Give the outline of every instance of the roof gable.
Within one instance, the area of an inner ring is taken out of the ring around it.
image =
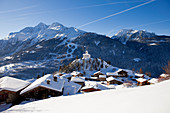
[[[24,88],[30,84],[30,82],[19,79],[18,79],[11,77],[5,76],[7,77],[0,78],[0,91],[5,90],[16,92]]]
[[[21,92],[20,94],[22,94],[35,88],[40,86],[50,89],[57,91],[62,92],[62,88],[64,87],[64,81],[65,83],[64,79],[60,79],[60,77],[59,76],[55,76],[57,77],[57,81],[56,83],[53,79],[53,75],[51,74],[46,74],[48,75],[44,75],[44,76],[40,78],[35,81],[30,85],[22,91]],[[47,80],[50,80],[50,84],[47,84]]]

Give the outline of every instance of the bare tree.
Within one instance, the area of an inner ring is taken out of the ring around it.
[[[163,69],[165,72],[165,74],[170,74],[170,61],[168,61],[168,65],[164,66]]]

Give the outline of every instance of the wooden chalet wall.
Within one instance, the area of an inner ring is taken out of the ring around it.
[[[2,90],[1,92],[0,90],[0,103],[11,103],[15,102],[18,98],[19,97],[19,93],[17,92],[10,91],[6,90]]]
[[[118,76],[121,77],[128,77],[128,76],[127,72],[122,70],[123,71],[118,72]]]
[[[138,81],[137,83],[137,87],[138,86],[148,85],[148,82],[147,81],[141,82]]]
[[[123,84],[123,82],[115,80],[108,81],[109,84],[119,84],[117,85]]]
[[[49,97],[49,96],[53,96],[51,97],[56,96],[61,96],[62,94],[62,92],[57,91],[53,90],[40,86],[38,87],[37,87],[27,92],[23,93],[25,94],[20,95],[26,99],[31,99],[29,98],[38,99],[45,99]]]

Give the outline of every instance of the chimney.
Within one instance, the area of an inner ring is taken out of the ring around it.
[[[48,83],[46,84],[50,84],[50,80],[49,79],[46,81]]]
[[[55,75],[53,78],[56,83],[57,81],[57,77]]]

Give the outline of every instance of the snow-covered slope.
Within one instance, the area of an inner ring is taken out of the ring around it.
[[[127,88],[115,90],[109,90],[98,92],[89,93],[71,96],[56,97],[44,100],[42,100],[14,106],[3,113],[40,113],[38,112],[45,113],[61,112],[64,113],[101,113],[111,112],[120,113],[170,113],[170,84],[170,80],[168,80],[158,84],[134,88]]]
[[[0,40],[0,48],[1,54],[0,52],[0,57],[5,56],[11,55],[16,53],[24,49],[26,49],[42,41],[46,41],[50,39],[57,38],[55,39],[59,38],[61,40],[65,39],[69,40],[73,40],[79,36],[84,34],[85,32],[80,30],[73,27],[66,27],[59,23],[55,22],[50,25],[47,25],[43,23],[39,23],[37,26],[33,27],[27,27],[23,29],[18,32],[13,32],[8,35],[4,40]]]
[[[156,37],[156,34],[155,33],[151,33],[143,30],[137,30],[127,29],[123,29],[121,30],[111,38],[116,39],[117,39],[123,43],[123,44],[127,44],[125,43],[130,40],[141,41],[147,39]]]

